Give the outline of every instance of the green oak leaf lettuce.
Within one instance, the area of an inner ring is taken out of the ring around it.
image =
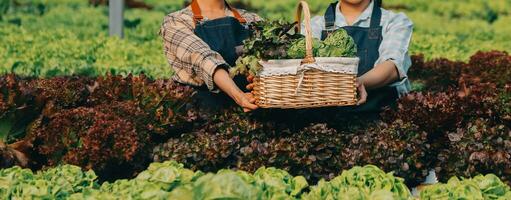
[[[235,172],[226,171],[216,174],[207,174],[201,177],[195,182],[192,190],[194,195],[194,199],[212,200],[215,199],[237,199],[241,200],[248,199],[259,199],[262,195],[262,190],[258,189],[256,186],[246,182],[243,178]]]
[[[475,199],[473,200],[484,199],[493,199],[502,200],[511,199],[511,191],[509,186],[502,182],[499,178],[492,174],[489,174],[485,176],[479,175],[471,179],[463,179],[461,180],[456,177],[452,177],[447,183],[443,184],[437,184],[430,186],[426,187],[420,194],[420,199],[425,200],[469,199]]]
[[[296,59],[304,58],[306,55],[306,39],[304,38],[300,38],[302,39],[295,40],[288,49],[287,52],[289,58]],[[317,57],[318,56],[319,56],[318,50],[323,48],[324,44],[318,39],[314,38],[312,43],[313,47],[313,56]]]
[[[323,45],[318,49],[318,53],[320,57],[357,57],[357,47],[355,42],[353,38],[349,36],[346,30],[342,29],[338,29],[327,37],[323,42]]]
[[[29,169],[22,169],[16,166],[12,168],[0,170],[0,199],[65,199],[75,193],[79,193],[90,188],[96,188],[99,186],[96,181],[96,176],[93,171],[83,172],[79,167],[70,165],[64,165],[34,174]]]
[[[293,177],[287,172],[283,170],[277,169],[273,167],[268,168],[264,167],[260,167],[254,174],[254,176],[257,181],[259,185],[265,189],[264,196],[269,198],[277,196],[286,197],[293,196],[291,197],[296,197],[301,194],[304,189],[308,187],[308,183],[303,176],[299,176]]]
[[[318,185],[311,188],[311,192],[305,195],[304,199],[310,200],[331,199],[357,199],[361,200],[370,199],[411,199],[411,194],[401,178],[394,177],[392,173],[386,173],[375,166],[371,165],[369,165],[362,167],[355,167],[347,171],[343,171],[341,175],[333,179],[328,182],[321,180]]]
[[[159,184],[164,190],[170,191],[174,188],[180,185],[192,183],[194,181],[199,177],[203,175],[201,171],[195,172],[191,170],[184,168],[183,164],[178,163],[174,161],[168,161],[161,163],[152,163],[148,168],[148,169],[140,173],[136,178],[138,180],[148,181]]]

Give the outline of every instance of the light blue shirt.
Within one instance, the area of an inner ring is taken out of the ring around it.
[[[411,89],[410,83],[407,76],[407,73],[411,65],[411,60],[408,54],[408,50],[413,30],[413,24],[409,18],[403,13],[395,13],[382,8],[382,15],[381,22],[383,39],[379,48],[379,58],[376,62],[376,64],[389,60],[395,63],[400,77],[399,81],[390,85],[396,88],[400,96],[407,94]],[[363,12],[355,21],[352,26],[365,27],[369,27],[373,8],[373,0],[368,7]],[[325,21],[324,16],[317,16],[311,19],[312,32],[314,37],[319,39],[323,30],[325,29]],[[340,3],[337,3],[335,27],[337,29],[348,25],[344,17],[339,8]],[[302,27],[302,35],[304,29]]]

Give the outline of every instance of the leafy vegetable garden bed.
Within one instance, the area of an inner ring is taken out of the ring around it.
[[[137,74],[144,72],[148,76],[154,78],[169,78],[173,71],[169,68],[162,51],[162,45],[158,31],[165,15],[182,8],[185,0],[160,1],[156,0],[139,0],[153,6],[153,10],[137,9],[128,9],[125,13],[125,39],[108,38],[108,8],[103,6],[94,7],[89,5],[88,0],[16,0],[17,4],[12,0],[2,0],[0,4],[0,38],[0,74],[13,73],[26,76],[50,77],[62,75],[77,75],[96,76],[111,73],[118,75]],[[422,0],[410,2],[405,0],[385,0],[384,6],[397,12],[405,12],[414,23],[414,32],[410,49],[411,54],[424,54],[426,60],[445,57],[451,60],[460,60],[467,61],[471,55],[478,51],[500,50],[511,51],[511,29],[508,25],[511,18],[509,9],[511,2],[503,0],[490,1],[484,0],[450,1],[438,0]],[[242,6],[258,12],[263,17],[270,20],[284,19],[290,22],[295,13],[296,0],[269,1],[265,0],[233,0],[239,2]],[[330,1],[309,1],[313,15],[323,14]]]
[[[261,167],[252,174],[243,171],[221,170],[216,173],[206,173],[199,171],[192,171],[173,161],[169,161],[162,163],[154,163],[136,177],[129,180],[125,179],[101,184],[96,180],[96,174],[92,171],[83,172],[78,166],[65,165],[39,172],[35,174],[29,170],[16,167],[8,169],[0,170],[0,177],[2,181],[0,192],[1,198],[12,199],[71,199],[75,200],[86,199],[178,199],[182,200],[203,199],[306,199],[310,200],[327,199],[412,199],[411,193],[401,179],[393,176],[392,173],[386,173],[374,166],[356,167],[346,171],[330,181],[320,181],[316,186],[309,186],[304,177],[291,175],[284,170]],[[420,199],[460,198],[479,199],[511,199],[511,190],[494,175],[488,175],[462,180],[453,177],[447,184],[440,184],[428,187],[421,194]]]
[[[78,77],[63,77],[44,79],[20,78],[13,74],[0,77],[2,138],[10,145],[0,145],[3,168],[16,164],[35,169],[49,169],[64,164],[72,164],[97,173],[99,182],[140,176],[149,163],[174,160],[195,171],[214,172],[225,169],[242,170],[253,173],[262,167],[277,167],[313,185],[292,197],[315,199],[314,195],[340,195],[390,195],[390,193],[349,187],[338,177],[344,169],[358,170],[357,166],[373,165],[398,177],[397,182],[413,187],[424,181],[429,169],[434,169],[443,183],[451,177],[474,177],[480,174],[494,174],[474,179],[488,179],[500,184],[498,178],[509,185],[511,180],[511,130],[511,75],[511,56],[503,52],[478,52],[466,63],[441,59],[425,62],[421,56],[414,56],[411,74],[420,90],[400,99],[396,109],[389,109],[381,114],[383,119],[367,127],[361,115],[359,120],[338,115],[335,111],[327,109],[319,111],[299,110],[288,111],[268,110],[245,114],[235,108],[214,113],[201,110],[193,100],[194,89],[165,80],[150,80],[143,76],[110,76],[94,78]],[[432,187],[435,191],[422,193],[426,195],[442,195],[446,194],[463,195],[481,192],[476,181],[459,181],[452,179],[448,184]],[[112,187],[106,191],[138,186],[137,179],[104,184],[83,192],[79,189],[71,190],[77,195],[101,195],[105,188]],[[222,194],[232,187],[208,188],[200,184],[215,185],[192,181],[190,186],[174,191],[174,186],[160,186],[159,194],[176,193],[191,195],[185,190],[218,190]],[[10,183],[0,188],[2,194],[13,195],[14,185]],[[462,192],[449,188],[468,187],[472,189]],[[206,176],[210,182],[217,179],[218,174]],[[365,183],[363,187],[372,187],[372,183]],[[8,178],[15,175],[2,175],[3,179]],[[249,185],[261,187],[249,180]],[[17,167],[1,171],[7,173]],[[510,191],[504,183],[503,191]],[[435,196],[421,196],[426,200]],[[328,184],[320,179],[331,180]],[[142,192],[129,195],[142,195]]]
[[[124,41],[106,36],[107,8],[89,6],[85,0],[17,0],[0,2],[0,95],[0,199],[303,199],[511,199],[511,56],[502,50],[511,50],[508,22],[510,18],[509,1],[408,1],[394,0],[384,1],[387,8],[406,12],[416,24],[411,49],[413,64],[409,72],[414,92],[399,99],[396,106],[381,113],[381,120],[369,122],[365,116],[344,116],[333,109],[303,110],[261,110],[247,115],[236,107],[216,112],[204,111],[194,99],[195,92],[192,88],[176,84],[167,79],[172,73],[163,56],[157,31],[165,14],[180,8],[184,2],[146,0],[153,10],[126,10],[126,37]],[[294,1],[243,1],[240,5],[249,6],[269,19],[288,18],[295,8]],[[303,52],[283,50],[253,57],[247,56],[233,72],[244,74],[254,70],[253,59],[273,57],[300,57]],[[422,183],[430,170],[434,170],[441,183],[426,187],[417,197],[412,197],[410,189]],[[310,1],[312,10],[319,14],[329,1]],[[299,37],[280,45],[285,48],[301,46]],[[245,47],[256,51],[263,51],[266,43]]]

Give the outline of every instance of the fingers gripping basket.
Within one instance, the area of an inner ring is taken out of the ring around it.
[[[299,59],[276,60],[260,61],[259,64],[262,65],[262,71],[255,76],[254,81],[254,86],[253,93],[256,99],[256,103],[259,107],[266,108],[282,108],[286,109],[293,108],[308,108],[334,106],[346,106],[356,104],[356,81],[359,59],[357,58],[332,57],[316,58],[313,57],[313,41],[310,23],[310,11],[308,5],[305,1],[301,1],[298,6],[296,16],[297,22],[301,22],[302,10],[304,15],[304,19],[306,42],[306,56],[303,60]],[[298,25],[298,30],[300,29],[300,25]]]

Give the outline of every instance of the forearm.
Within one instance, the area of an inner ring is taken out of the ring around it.
[[[395,64],[391,61],[386,61],[379,64],[378,64],[372,69],[363,75],[359,78],[360,80],[368,90],[370,90],[380,88],[390,84],[398,80],[399,79],[399,75]]]
[[[197,83],[201,80],[205,83],[209,90],[215,90],[214,85],[213,74],[217,68],[217,67],[226,63],[222,56],[217,52],[213,50],[200,38],[195,35],[191,26],[187,20],[179,16],[170,15],[166,17],[164,22],[161,27],[160,34],[163,40],[163,44],[166,56],[169,63],[177,73],[176,74],[183,77],[188,80],[192,80],[192,82]]]
[[[235,83],[229,75],[227,71],[224,69],[220,67],[218,67],[215,71],[213,75],[213,79],[216,86],[222,91],[232,98],[233,100],[237,101],[243,93]]]

